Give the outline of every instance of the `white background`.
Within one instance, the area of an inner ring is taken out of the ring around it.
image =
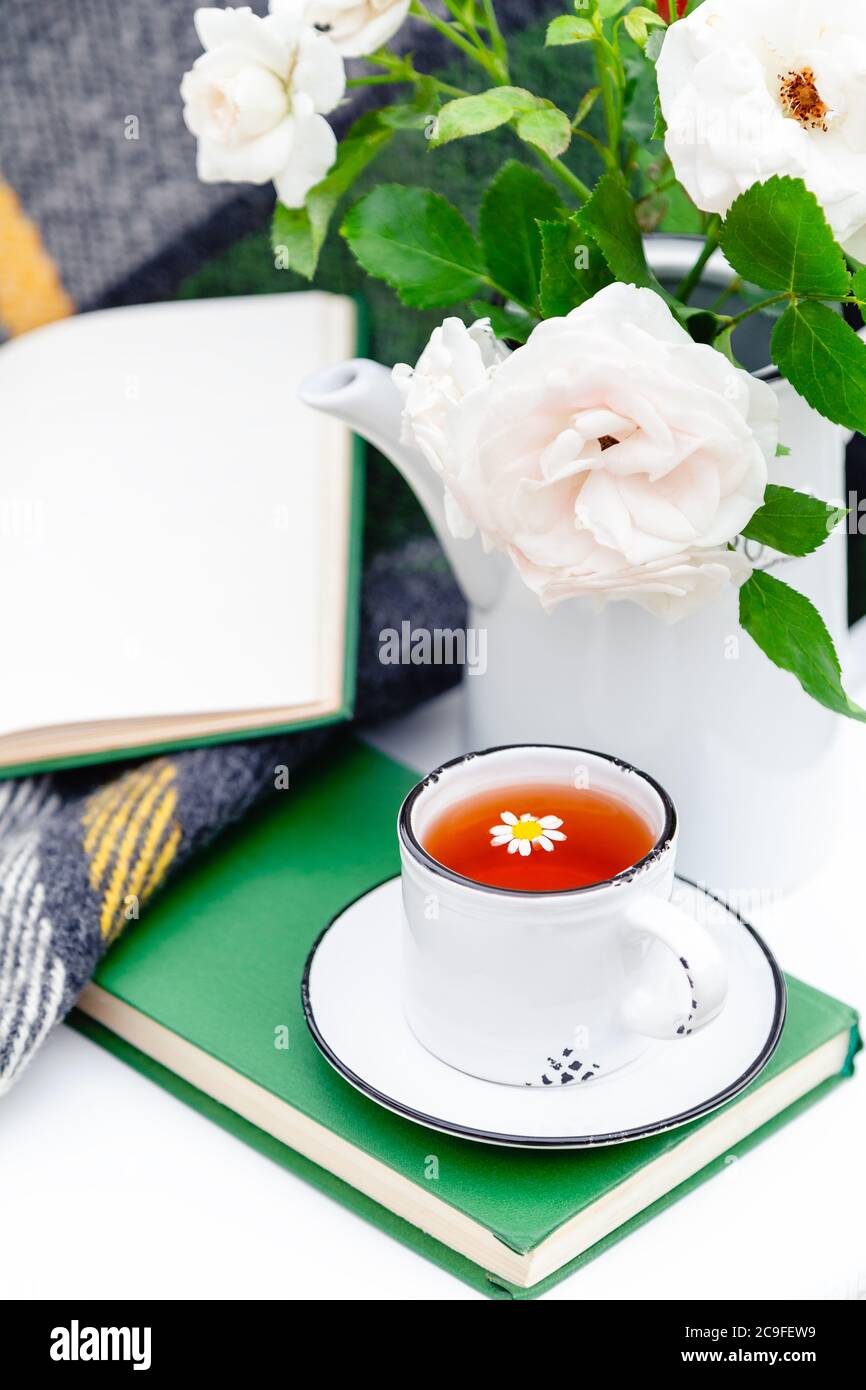
[[[14,1090],[0,1102],[0,1298],[456,1300],[482,1297],[249,1148],[65,1026],[56,1031]],[[860,1075],[546,1295],[549,1300],[640,1299],[866,1299],[866,1121],[862,1058]],[[866,914],[863,873],[866,808],[866,730],[846,727],[846,842],[805,888],[757,922],[785,969],[859,1007],[866,1008]],[[459,752],[458,691],[376,735],[376,744],[421,768]]]

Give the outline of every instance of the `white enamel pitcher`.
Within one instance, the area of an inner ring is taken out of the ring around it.
[[[469,605],[469,625],[487,632],[487,671],[466,677],[466,750],[520,742],[565,744],[617,755],[658,778],[683,812],[678,871],[723,895],[747,901],[791,888],[823,860],[833,837],[838,784],[840,719],[811,701],[792,677],[776,669],[739,627],[735,590],[672,627],[630,602],[611,603],[600,613],[586,600],[572,598],[547,615],[504,555],[483,553],[479,540],[455,540],[445,522],[441,483],[418,451],[400,442],[401,399],[386,367],[359,358],[316,374],[302,385],[306,403],[336,416],[389,457],[414,491],[441,542]],[[772,369],[759,373],[771,381],[780,401],[782,440],[792,452],[771,467],[771,479],[841,503],[845,497],[845,449],[849,436],[812,411]],[[824,616],[852,680],[863,635],[853,644],[846,618],[846,537],[842,528],[815,554],[799,561],[755,550],[749,557],[809,596]],[[662,278],[686,273],[696,254],[688,238],[652,238],[652,261]],[[719,255],[710,265],[710,278],[726,284],[731,273]]]

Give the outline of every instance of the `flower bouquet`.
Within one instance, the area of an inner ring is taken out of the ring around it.
[[[473,320],[445,317],[416,365],[394,371],[404,398],[404,430],[441,480],[450,531],[506,554],[545,609],[572,598],[636,602],[672,623],[733,585],[739,588],[739,622],[767,656],[824,706],[853,719],[866,719],[843,689],[839,661],[824,619],[806,596],[754,561],[750,544],[782,557],[810,555],[844,520],[838,502],[768,480],[771,461],[787,453],[773,387],[737,360],[742,328],[752,320],[770,323],[774,366],[809,407],[843,429],[866,432],[866,346],[855,329],[866,288],[866,12],[857,0],[706,0],[702,3],[583,0],[550,22],[545,39],[568,59],[575,45],[592,52],[595,79],[566,109],[511,80],[509,47],[491,0],[272,0],[267,18],[245,9],[197,11],[196,26],[205,51],[182,81],[186,123],[197,138],[200,178],[276,184],[273,243],[281,263],[312,279],[328,229],[335,223],[365,273],[389,283],[405,305],[421,310],[471,304]],[[436,189],[436,150],[505,127],[513,138],[513,156],[479,194],[474,228]],[[646,241],[672,194],[690,203],[701,230],[690,270],[674,285],[654,270]],[[478,78],[471,89],[455,86],[390,44],[406,21],[433,29],[460,52]],[[431,187],[379,184],[353,203],[352,185],[393,140],[405,141],[407,158],[426,159]],[[338,143],[327,120],[348,87],[385,88],[388,102],[365,112]],[[589,148],[597,172],[591,184],[576,174],[568,154],[579,143]],[[706,293],[708,271],[722,263],[728,274],[721,292]]]

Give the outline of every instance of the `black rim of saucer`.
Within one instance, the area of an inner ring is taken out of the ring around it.
[[[386,884],[396,881],[399,875],[383,880],[353,899],[334,917],[317,937],[307,957],[301,984],[301,996],[305,1019],[316,1046],[332,1067],[356,1089],[389,1111],[430,1129],[464,1138],[508,1147],[548,1149],[589,1148],[636,1140],[673,1129],[716,1110],[738,1094],[761,1073],[778,1046],[786,1016],[787,994],[784,976],[774,956],[760,935],[740,913],[704,887],[681,875],[676,875],[676,881],[687,885],[717,903],[751,935],[767,961],[775,990],[774,1014],[767,1038],[754,1061],[735,1081],[700,1104],[648,1125],[591,1136],[523,1136],[476,1129],[444,1120],[415,1109],[382,1093],[356,1074],[331,1048],[317,1026],[310,994],[310,974],[318,948],[332,926],[360,901]]]
[[[431,771],[413,787],[404,800],[398,814],[398,833],[407,850],[427,870],[452,882],[482,893],[515,898],[563,898],[596,892],[600,889],[629,882],[668,852],[677,830],[677,813],[671,797],[654,777],[620,758],[595,750],[564,745],[537,743],[517,743],[497,746],[460,755]],[[518,752],[525,749],[568,753],[598,759],[639,778],[653,789],[662,803],[665,818],[663,827],[651,850],[633,865],[606,879],[576,888],[544,890],[525,890],[487,884],[471,879],[444,865],[430,855],[417,838],[412,825],[412,812],[419,797],[445,773],[468,762],[504,753]]]

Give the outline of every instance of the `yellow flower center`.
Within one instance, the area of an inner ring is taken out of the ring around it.
[[[828,131],[827,118],[831,111],[818,92],[814,71],[808,66],[799,71],[790,71],[780,75],[780,91],[782,103],[787,116],[796,120],[805,128]]]
[[[519,840],[534,840],[543,834],[543,828],[537,820],[529,820],[527,821],[521,821],[516,825],[512,827],[512,837]]]

